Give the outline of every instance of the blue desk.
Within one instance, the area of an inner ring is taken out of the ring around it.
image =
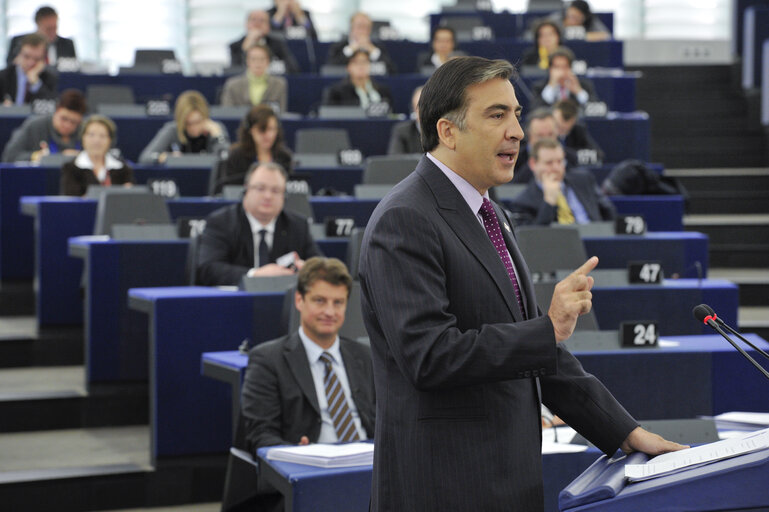
[[[605,118],[587,118],[586,123],[592,135],[605,152],[607,162],[617,162],[630,158],[648,161],[650,157],[650,128],[648,114],[641,112],[611,113]],[[393,125],[399,121],[392,119],[343,120],[324,120],[308,118],[282,121],[288,147],[294,148],[296,130],[303,128],[342,128],[348,131],[353,146],[361,151],[365,156],[386,154],[390,135]],[[127,160],[136,161],[144,148],[165,122],[171,119],[162,117],[142,118],[114,117],[118,130],[120,147]],[[13,129],[19,126],[25,117],[6,117],[0,125],[0,144],[9,139]],[[222,119],[232,139],[235,140],[239,119]]]

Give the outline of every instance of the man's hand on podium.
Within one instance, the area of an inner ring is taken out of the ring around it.
[[[640,427],[636,427],[627,437],[622,443],[621,448],[625,453],[630,453],[636,451],[642,452],[652,456],[688,448],[688,446],[669,441],[658,435],[647,431]]]

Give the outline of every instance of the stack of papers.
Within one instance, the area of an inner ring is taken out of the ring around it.
[[[632,481],[639,481],[675,473],[685,469],[689,469],[721,460],[769,448],[769,428],[755,432],[745,433],[739,436],[696,447],[669,453],[654,457],[644,464],[629,464],[625,466],[625,477]]]
[[[357,442],[346,444],[313,444],[302,446],[278,447],[267,450],[266,459],[308,465],[327,468],[337,468],[373,464],[374,444]]]
[[[745,430],[749,428],[756,429],[763,427],[769,427],[769,413],[745,412],[738,412],[729,412],[714,416],[714,418],[719,429],[740,429]]]

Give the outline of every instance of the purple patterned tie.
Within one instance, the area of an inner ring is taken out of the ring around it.
[[[512,262],[504,241],[497,216],[491,202],[487,199],[483,197],[483,203],[479,211],[486,231],[504,265],[513,286],[514,292],[521,312],[524,311],[519,287],[513,267]]]

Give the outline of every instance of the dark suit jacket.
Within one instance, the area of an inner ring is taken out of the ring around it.
[[[236,285],[240,280],[254,265],[254,244],[251,229],[241,202],[214,211],[207,217],[206,227],[201,235],[198,257],[197,280],[201,285]],[[270,254],[270,262],[274,263],[278,257],[295,250],[303,260],[321,254],[310,233],[310,229],[306,218],[284,210],[278,215]]]
[[[270,49],[273,59],[281,60],[285,63],[286,73],[295,73],[299,72],[299,67],[296,60],[282,36],[270,34],[266,34],[264,43]],[[229,45],[231,58],[231,66],[234,67],[238,66],[245,67],[245,55],[241,47],[246,36],[244,36]]]
[[[373,212],[363,238],[360,261],[363,313],[372,348],[376,393],[376,446],[371,503],[373,511],[439,510],[542,511],[541,440],[539,381],[542,402],[606,453],[613,453],[637,424],[598,380],[583,371],[581,365],[565,348],[556,344],[551,320],[539,313],[529,272],[499,207],[495,207],[505,241],[518,273],[525,311],[519,309],[508,274],[486,232],[455,187],[435,165],[424,156],[415,171],[393,188]]]
[[[533,178],[533,173],[528,163],[529,157],[528,149],[528,144],[521,144],[521,148],[515,165],[514,176],[511,183],[518,184],[529,183]],[[577,153],[573,149],[563,146],[567,169],[567,173],[571,165],[575,167],[578,163]]]
[[[308,10],[303,10],[304,15],[307,20],[307,24],[305,27],[307,32],[307,36],[313,40],[317,40],[317,34],[310,14]],[[270,18],[270,23],[273,30],[279,30],[281,31],[285,30],[285,23],[281,24],[276,23],[273,18],[277,10],[276,6],[266,10]],[[298,25],[295,20],[293,15],[289,15],[294,23],[294,25]]]
[[[56,48],[56,53],[57,59],[64,57],[67,58],[76,58],[76,53],[73,40],[65,37],[58,36],[54,44]],[[9,51],[7,57],[7,64],[11,65],[20,48],[21,41],[26,34],[22,34],[13,37],[10,42],[9,47]]]
[[[60,177],[60,195],[82,196],[86,193],[89,185],[100,185],[99,181],[92,169],[85,169],[76,166],[73,160],[62,166]],[[108,172],[112,185],[120,185],[128,183],[134,183],[133,171],[131,167],[124,164],[122,168],[109,170]]]
[[[3,101],[6,97],[10,97],[11,101],[15,103],[18,88],[17,79],[17,67],[12,64],[0,72],[0,101]],[[37,99],[55,99],[57,96],[57,88],[58,78],[57,74],[45,68],[38,76],[42,83],[40,88],[36,93],[31,94],[30,103]]]
[[[339,105],[360,106],[360,99],[355,90],[356,89],[348,77],[334,84],[325,89],[323,93],[323,105]],[[378,83],[372,79],[371,81],[374,88],[380,95],[383,101],[388,103],[392,107],[394,102],[388,86]]]
[[[417,120],[406,120],[398,123],[394,125],[391,133],[387,153],[390,154],[408,154],[423,153],[421,142],[421,136],[417,126]]]
[[[577,152],[583,149],[588,149],[595,150],[599,162],[603,162],[604,158],[604,153],[598,144],[593,138],[584,124],[578,122],[567,135],[563,141],[564,147]]]
[[[329,48],[325,64],[340,66],[346,66],[348,58],[344,53],[344,49],[349,43],[349,39],[346,34],[340,41],[332,44]],[[394,63],[390,57],[386,48],[380,43],[375,42],[374,44],[380,51],[379,59],[372,59],[371,62],[383,62],[389,75],[395,74],[397,70]]]
[[[320,433],[321,419],[317,396],[306,352],[298,333],[294,333],[285,337],[258,345],[249,351],[249,359],[242,390],[242,410],[246,427],[246,437],[251,454],[260,447],[287,444],[297,444],[302,436],[307,436],[311,442],[317,442]],[[340,349],[351,392],[363,427],[370,439],[374,434],[375,395],[370,348],[353,340],[340,338]]]
[[[532,98],[530,108],[532,110],[539,107],[552,105],[542,98],[542,92],[547,84],[548,82],[548,78],[546,78],[537,82],[532,85]],[[594,85],[590,79],[579,77],[578,79],[581,86],[588,94],[589,98],[588,101],[598,101]],[[570,92],[568,98],[578,104],[579,103],[575,95]]]
[[[567,187],[572,189],[587,213],[591,221],[612,220],[615,215],[615,208],[609,199],[598,191],[592,174],[586,171],[572,170],[566,173],[564,180]],[[557,220],[557,207],[551,205],[544,201],[542,190],[535,180],[531,180],[526,189],[513,200],[511,207],[517,225],[535,224],[540,225],[549,225]]]

